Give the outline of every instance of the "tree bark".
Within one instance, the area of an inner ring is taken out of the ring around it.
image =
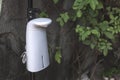
[[[25,3],[26,4],[25,0],[3,0],[2,5],[2,10],[0,18],[0,56],[1,54],[0,61],[0,80],[25,80],[27,77],[27,73],[25,69],[25,66],[22,64],[20,56],[24,49],[25,41],[24,43],[25,37],[25,29],[26,21],[26,17],[25,10],[26,12],[26,7]]]

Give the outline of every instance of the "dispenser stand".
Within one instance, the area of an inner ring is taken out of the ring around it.
[[[33,8],[33,0],[28,0],[28,4],[27,13],[28,21],[29,21],[35,18],[35,14],[36,10],[34,9]],[[31,72],[30,73],[30,80],[35,80],[35,73]]]
[[[35,74],[36,73],[30,72],[30,80],[35,80]]]

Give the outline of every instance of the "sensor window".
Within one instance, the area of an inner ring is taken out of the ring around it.
[[[1,10],[2,4],[2,0],[0,0],[0,16],[1,14]]]

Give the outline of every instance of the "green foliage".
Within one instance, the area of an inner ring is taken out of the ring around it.
[[[61,27],[66,23],[68,22],[69,18],[68,12],[66,12],[59,15],[61,16],[57,18],[57,23],[58,21]]]
[[[102,74],[102,75],[107,77],[111,77],[117,74],[120,74],[120,69],[118,68],[112,67],[114,68],[108,69],[110,70],[105,70]]]
[[[107,57],[108,51],[108,50],[112,50],[112,44],[105,39],[99,39],[97,47],[99,51],[103,53],[105,57],[106,55]]]
[[[89,7],[92,9],[92,10],[99,9],[103,8],[103,4],[97,0],[75,0],[74,4],[73,5],[73,11],[74,9],[76,13],[76,17],[80,18],[81,17],[83,13],[82,14],[83,10],[86,10],[88,6]],[[91,6],[89,6],[89,5],[90,5]]]
[[[54,4],[57,4],[59,1],[60,0],[53,0]]]
[[[115,34],[116,36],[119,32],[120,34],[120,9],[118,8],[108,8],[107,13],[110,19],[108,20],[107,21],[104,17],[98,20],[98,17],[96,17],[99,16],[96,11],[96,14],[96,15],[97,16],[92,16],[91,13],[95,12],[95,11],[92,10],[91,12],[91,8],[90,10],[89,8],[88,19],[86,15],[85,17],[87,18],[89,22],[87,22],[84,24],[89,24],[89,27],[86,27],[86,25],[84,26],[78,25],[77,24],[76,31],[79,35],[79,40],[83,42],[85,44],[91,47],[92,49],[97,50],[100,52],[102,52],[104,55],[105,57],[108,53],[108,51],[113,49],[112,46],[112,42],[115,38]]]
[[[82,15],[82,14],[81,10],[78,10],[77,13],[77,17],[81,17]]]
[[[110,22],[109,22],[111,26],[110,25],[110,29],[107,30],[111,32],[113,32],[111,33],[116,34],[120,32],[120,9],[116,8],[112,8],[112,9],[111,11],[110,7],[106,8],[108,9],[108,14],[110,18]],[[113,28],[113,26],[114,26],[114,27]]]
[[[99,4],[98,0],[89,0],[89,4],[92,9],[95,10],[97,5]]]
[[[85,9],[86,5],[89,4],[90,0],[75,0],[73,6],[73,10],[80,10]]]
[[[85,27],[78,25],[77,24],[76,31],[78,34],[79,32],[79,40],[83,42],[85,44],[90,46],[92,50],[93,49],[96,49],[103,53],[105,57],[108,53],[108,50],[112,50],[112,44],[107,40],[103,38],[102,37],[103,34],[107,34],[107,38],[109,35],[110,39],[114,39],[112,37],[114,36],[110,37],[111,35],[111,33],[106,33],[108,32],[101,33],[102,31],[101,30],[97,28],[98,29],[93,28],[93,29],[90,27]],[[103,27],[102,30],[104,31]]]
[[[111,50],[113,49],[112,45],[112,41],[114,41],[115,37],[120,31],[120,9],[118,8],[114,8],[108,7],[106,8],[106,12],[109,18],[110,19],[106,19],[105,16],[107,15],[100,13],[101,9],[103,9],[103,3],[99,0],[75,0],[73,5],[72,8],[72,14],[69,12],[65,12],[60,14],[60,15],[57,19],[56,21],[59,22],[60,26],[64,26],[66,22],[67,23],[70,20],[76,22],[78,22],[78,24],[76,24],[76,29],[75,29],[77,34],[79,35],[79,39],[82,43],[91,47],[91,49],[96,50],[100,52],[105,56],[108,54],[109,50]]]
[[[60,48],[58,48],[57,47],[55,56],[55,60],[59,65],[61,63],[61,59],[62,57]]]
[[[47,13],[44,11],[42,11],[39,15],[39,17],[49,17]]]

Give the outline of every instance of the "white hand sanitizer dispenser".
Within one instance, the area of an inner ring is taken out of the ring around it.
[[[48,47],[47,40],[46,31],[46,27],[48,27],[48,26],[52,21],[51,19],[47,18],[35,18],[37,19],[30,20],[27,25],[26,36],[26,50],[27,66],[27,70],[31,72],[37,72],[42,70],[46,68],[46,66],[47,68],[49,64],[49,60]]]

